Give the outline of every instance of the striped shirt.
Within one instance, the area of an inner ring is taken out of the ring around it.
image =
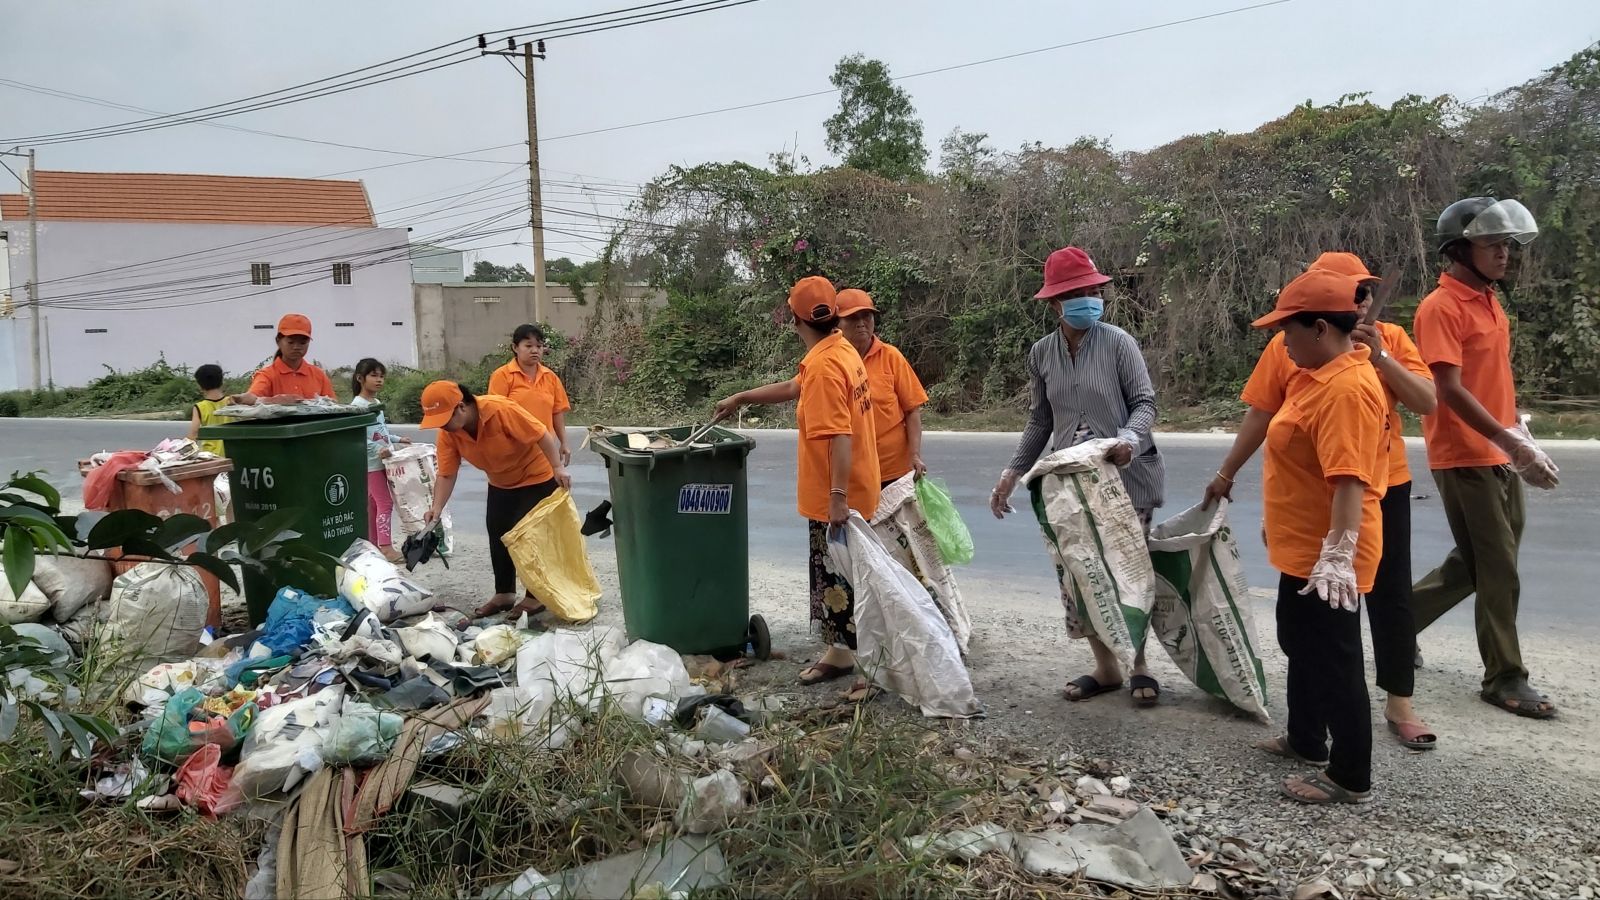
[[[1138,341],[1118,327],[1101,322],[1089,329],[1080,343],[1075,359],[1059,327],[1033,345],[1027,362],[1032,384],[1032,404],[1028,422],[1009,468],[1026,473],[1047,449],[1058,450],[1089,439],[1117,438],[1135,447],[1135,459],[1120,471],[1134,508],[1144,510],[1161,506],[1164,501],[1164,463],[1151,435],[1156,416],[1155,394]]]

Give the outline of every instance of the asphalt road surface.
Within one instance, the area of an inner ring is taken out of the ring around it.
[[[1562,485],[1553,493],[1529,489],[1528,525],[1522,549],[1523,622],[1532,627],[1600,631],[1600,615],[1586,562],[1600,537],[1600,442],[1551,442],[1547,447],[1562,469]],[[1051,610],[1058,601],[1054,575],[1036,525],[1026,510],[999,522],[987,510],[988,497],[998,473],[1013,452],[1015,434],[929,434],[925,440],[925,456],[935,475],[947,483],[973,534],[977,558],[960,573],[969,590],[969,605],[976,605],[984,583],[1002,583],[1012,590],[1036,593]],[[102,450],[143,449],[184,431],[183,423],[45,419],[0,419],[0,472],[40,470],[68,495],[77,496],[76,460]],[[803,565],[806,529],[794,508],[794,432],[753,432],[757,444],[750,458],[750,552],[753,559]],[[1232,439],[1224,435],[1159,435],[1167,467],[1166,514],[1176,513],[1197,502]],[[1421,477],[1413,484],[1413,556],[1415,573],[1420,576],[1441,561],[1452,544],[1420,446],[1411,446],[1412,471]],[[1259,459],[1239,476],[1230,517],[1240,534],[1251,584],[1262,589],[1276,585],[1276,578],[1254,533],[1260,516]],[[485,487],[481,474],[467,466],[451,507],[457,527],[482,534]],[[574,492],[580,508],[588,509],[607,495],[606,473],[598,455],[586,449],[574,454]],[[1471,603],[1455,609],[1446,620],[1470,628]],[[402,427],[395,430],[417,439],[417,429]],[[1025,499],[1019,489],[1014,506]]]

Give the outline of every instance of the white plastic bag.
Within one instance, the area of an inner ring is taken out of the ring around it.
[[[247,800],[255,800],[292,788],[306,776],[319,770],[323,764],[321,753],[330,726],[344,702],[344,685],[332,685],[315,694],[270,707],[259,714],[242,747],[240,764],[235,768],[229,794]]]
[[[625,714],[637,721],[645,722],[647,701],[654,697],[675,703],[685,697],[694,695],[692,683],[681,657],[677,652],[663,645],[641,640],[633,643],[605,664],[602,673],[607,690]]]
[[[146,562],[117,577],[113,583],[104,634],[116,653],[127,657],[177,659],[192,657],[199,651],[201,633],[205,627],[209,604],[207,592],[196,571],[188,566]]]
[[[883,489],[878,508],[871,523],[874,531],[893,558],[921,581],[950,627],[963,657],[969,652],[971,623],[951,566],[945,562],[917,496],[915,474],[909,473]]]
[[[847,573],[855,598],[854,615],[857,639],[856,659],[875,684],[898,695],[930,718],[968,718],[983,715],[954,635],[926,589],[912,574],[895,561],[863,518],[853,511],[841,538],[829,537],[828,548],[836,571]]]
[[[604,666],[622,652],[624,645],[623,633],[612,627],[599,627],[587,632],[568,629],[556,629],[540,635],[522,646],[517,652],[516,675],[518,684],[527,689],[548,684],[557,698],[568,698],[588,708],[596,707],[602,694],[600,688]]]
[[[458,633],[439,617],[430,613],[414,626],[394,629],[395,634],[409,656],[419,659],[426,658],[447,662],[455,660],[459,638]]]
[[[368,609],[383,622],[427,612],[434,606],[432,591],[407,577],[396,565],[388,561],[380,550],[368,541],[357,539],[343,554],[338,579],[339,593],[356,607]]]
[[[51,616],[57,622],[67,622],[84,607],[105,600],[109,597],[115,575],[111,561],[103,559],[89,559],[67,556],[42,555],[36,558],[33,583],[51,602]]]
[[[432,506],[434,486],[437,480],[436,449],[432,444],[418,443],[396,448],[384,462],[385,470],[394,500],[397,545],[402,534],[409,536],[422,531],[424,519]],[[453,531],[451,516],[447,510],[441,517],[443,533],[440,549],[447,554],[451,552]]]
[[[523,645],[531,641],[531,634],[508,624],[497,624],[484,629],[471,643],[471,655],[468,661],[472,664],[498,666],[512,659]]]
[[[15,624],[38,621],[49,611],[51,603],[47,597],[31,580],[20,596],[14,594],[1,568],[0,571],[0,622]]]
[[[1115,653],[1124,667],[1131,669],[1146,632],[1155,581],[1143,527],[1131,503],[1117,468],[1104,457],[1117,442],[1113,438],[1084,442],[1045,457],[1024,477],[1046,544],[1058,568],[1069,633],[1096,636]]]
[[[1149,547],[1155,575],[1155,593],[1150,626],[1174,662],[1196,686],[1264,720],[1268,719],[1265,670],[1255,648],[1255,633],[1246,577],[1236,542],[1227,522],[1225,501],[1210,510],[1195,506],[1153,527]]]

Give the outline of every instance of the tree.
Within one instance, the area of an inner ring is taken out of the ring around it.
[[[987,143],[988,135],[982,132],[966,132],[957,126],[944,138],[940,146],[940,168],[945,174],[978,177],[994,169],[998,160],[998,152]]]
[[[466,282],[533,282],[533,277],[521,263],[508,267],[496,265],[486,260],[479,260],[474,266],[472,273],[466,278]]]
[[[840,110],[825,122],[827,149],[842,158],[845,165],[898,181],[921,178],[928,152],[923,142],[923,128],[908,93],[893,83],[886,65],[881,61],[855,54],[841,59],[829,81],[840,91]]]

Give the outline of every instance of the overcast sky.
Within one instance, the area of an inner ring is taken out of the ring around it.
[[[683,121],[570,137],[574,133],[828,89],[828,76],[839,57],[858,51],[884,60],[898,76],[1249,6],[1253,0],[1155,0],[1117,3],[1026,0],[762,0],[727,10],[551,42],[537,73],[547,209],[550,227],[591,234],[604,216],[624,215],[628,192],[672,164],[738,160],[763,164],[774,150],[797,150],[816,164],[828,164],[821,125],[837,102],[829,95]],[[1384,104],[1409,93],[1476,99],[1528,79],[1600,38],[1600,4],[1593,0],[1415,2],[1292,0],[1277,5],[906,81],[933,151],[952,128],[985,132],[1004,150],[1032,141],[1058,146],[1084,136],[1106,137],[1119,149],[1143,149],[1195,132],[1251,129],[1308,99],[1320,103],[1363,90]],[[491,30],[636,5],[644,0],[477,0],[457,3],[336,0],[223,3],[212,0],[0,0],[0,78],[168,113],[220,103],[335,74]],[[383,225],[414,225],[418,237],[512,209],[526,156],[518,145],[473,156],[504,163],[437,160],[375,169],[409,158],[192,125],[151,132],[40,148],[39,165],[47,169],[344,177],[364,179]],[[223,120],[225,124],[320,140],[425,154],[456,154],[526,139],[521,80],[502,59],[484,58],[376,87]],[[117,124],[143,116],[0,85],[0,139]],[[594,243],[552,233],[546,255],[593,253]],[[485,256],[503,262],[532,260],[526,246],[486,248]],[[527,239],[525,232],[463,242],[480,245]],[[449,210],[449,196],[479,189],[463,209]]]

